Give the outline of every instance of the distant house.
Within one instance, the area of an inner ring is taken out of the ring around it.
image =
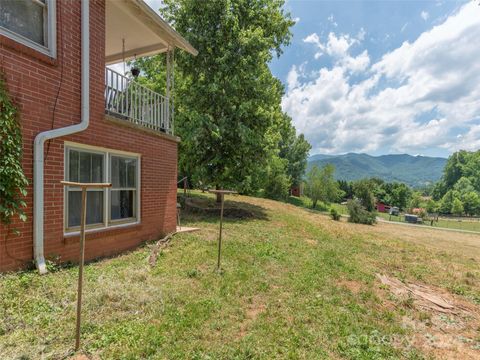
[[[292,196],[299,197],[303,196],[303,184],[299,184],[301,185],[295,185],[291,187],[290,191],[290,195]]]
[[[380,212],[385,213],[390,211],[391,206],[384,204],[386,203],[381,202],[377,202],[376,204],[376,208],[378,212]]]
[[[63,261],[78,259],[81,191],[74,187],[64,188],[59,181],[112,183],[112,189],[89,191],[87,195],[87,229],[86,258],[90,259],[119,253],[148,240],[156,239],[176,229],[177,153],[179,138],[174,135],[172,100],[174,50],[179,49],[196,56],[197,51],[178,33],[142,0],[65,1],[45,0],[0,1],[0,64],[10,95],[18,107],[23,135],[23,168],[31,185],[28,190],[26,213],[28,217],[26,222],[16,221],[11,227],[20,230],[18,235],[0,223],[0,271],[16,270],[34,262],[41,273],[46,272],[46,259],[59,257]],[[134,77],[113,70],[109,65],[161,53],[165,54],[167,76],[165,94],[155,92],[135,81]]]

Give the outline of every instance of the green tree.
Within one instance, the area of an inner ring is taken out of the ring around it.
[[[475,191],[475,189],[470,179],[464,176],[463,176],[454,184],[453,189],[457,191],[461,194],[469,193],[470,192]]]
[[[446,214],[450,214],[452,209],[454,200],[460,198],[460,194],[457,191],[453,190],[449,190],[441,199],[439,208],[441,213]]]
[[[325,203],[337,201],[344,193],[339,189],[338,182],[334,178],[335,167],[331,164],[327,164],[320,169],[318,166],[314,165],[307,174],[305,193],[312,201],[312,207],[315,208],[319,200]]]
[[[414,191],[410,197],[409,203],[409,207],[412,208],[423,208],[425,205],[425,203],[420,192],[416,191]]]
[[[441,180],[435,184],[432,194],[435,200],[439,200],[450,190],[454,189],[463,193],[467,193],[473,190],[480,192],[480,151],[472,152],[461,150],[451,155],[447,161],[445,166],[443,175]]]
[[[474,191],[472,191],[463,195],[462,197],[465,213],[469,215],[475,215],[480,214],[480,197],[478,193]]]
[[[426,204],[426,209],[427,213],[432,214],[438,213],[439,211],[439,205],[435,200],[431,199],[429,199]]]
[[[464,212],[464,208],[462,203],[460,199],[456,198],[455,197],[452,203],[451,213],[457,215],[461,216]]]
[[[467,151],[461,150],[451,155],[448,160],[445,166],[444,171],[443,180],[447,188],[453,188],[457,181],[463,176],[465,164],[467,163],[470,156]]]
[[[278,146],[279,148],[279,156],[287,161],[286,166],[286,171],[292,182],[292,186],[299,186],[302,181],[307,165],[307,159],[311,146],[302,133],[297,136],[296,131],[292,124],[291,118],[287,115],[283,114],[284,119],[282,128],[280,132],[281,136]]]
[[[391,198],[391,203],[390,205],[398,207],[401,209],[405,209],[407,206],[411,195],[411,191],[409,187],[405,184],[401,183],[394,183],[392,189],[390,196]]]
[[[344,196],[348,199],[354,198],[353,197],[353,190],[352,183],[345,180],[338,180],[339,188],[344,192]]]
[[[286,161],[276,156],[274,156],[269,162],[266,176],[265,189],[264,187],[265,196],[272,199],[280,200],[284,199],[288,196],[291,180],[286,173],[285,169],[286,165]]]
[[[375,202],[375,198],[372,191],[372,183],[368,180],[359,180],[353,184],[353,188],[354,194],[358,199],[360,203],[365,209],[366,211],[371,212],[375,211],[376,206]]]
[[[279,80],[273,77],[267,65],[275,55],[280,56],[282,47],[288,44],[291,37],[290,28],[294,23],[283,9],[283,0],[229,0],[207,1],[185,0],[165,0],[165,6],[162,10],[164,16],[200,53],[195,57],[179,52],[176,58],[176,132],[181,138],[179,166],[181,172],[206,185],[227,188],[235,188],[243,192],[253,192],[261,186],[258,175],[272,157],[268,147],[266,135],[281,113],[280,104],[283,88]],[[140,63],[148,79],[154,81],[161,61],[156,57]]]

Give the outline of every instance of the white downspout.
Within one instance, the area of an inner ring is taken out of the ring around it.
[[[41,275],[47,273],[44,253],[44,144],[48,140],[84,131],[89,125],[89,80],[90,68],[89,64],[90,56],[89,33],[89,0],[82,0],[81,9],[81,120],[78,124],[39,133],[36,137],[34,143],[34,161],[33,178],[34,182],[33,186],[34,196],[33,230],[34,252],[34,257],[37,269]]]

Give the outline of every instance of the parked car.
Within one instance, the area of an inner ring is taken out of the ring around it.
[[[389,213],[390,215],[399,216],[400,212],[399,208],[397,207],[391,207],[389,211]]]

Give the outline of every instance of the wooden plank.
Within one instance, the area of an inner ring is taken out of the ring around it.
[[[84,183],[65,181],[61,181],[62,184],[66,186],[80,187],[83,188],[105,188],[113,186],[110,184],[112,183]]]

